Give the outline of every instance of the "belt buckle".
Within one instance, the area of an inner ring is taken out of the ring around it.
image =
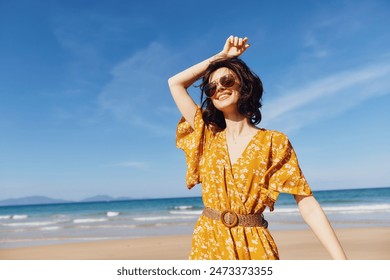
[[[220,217],[221,221],[226,227],[231,228],[237,226],[238,222],[239,222],[237,214],[231,210],[225,210],[221,213]],[[233,219],[231,222],[229,218],[226,219],[225,216],[228,214],[230,214]]]

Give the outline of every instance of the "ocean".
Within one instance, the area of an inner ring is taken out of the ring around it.
[[[146,199],[122,201],[102,202],[89,202],[16,206],[0,206],[0,248],[20,247],[75,242],[122,239],[164,235],[192,234],[193,228],[203,208],[201,197],[187,197],[181,198]],[[315,196],[323,208],[334,228],[347,227],[390,227],[390,187],[384,188],[314,191]],[[275,205],[275,211],[271,212],[266,210],[264,214],[269,223],[270,230],[303,229],[307,227],[300,215],[295,201],[291,195],[281,194]]]

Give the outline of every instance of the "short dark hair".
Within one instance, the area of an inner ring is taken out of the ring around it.
[[[206,86],[209,82],[210,75],[219,68],[225,67],[233,71],[237,76],[240,81],[240,88],[239,90],[240,94],[237,106],[238,112],[244,116],[254,125],[260,123],[262,117],[261,114],[260,109],[262,105],[261,101],[263,93],[263,85],[261,80],[240,58],[230,58],[228,59],[221,59],[212,62],[207,69],[202,79],[202,83],[199,86],[201,90],[201,107],[203,111],[202,115],[204,122],[208,125],[216,126],[221,130],[226,128],[226,123],[222,112],[215,108],[210,98],[207,98],[204,91]]]

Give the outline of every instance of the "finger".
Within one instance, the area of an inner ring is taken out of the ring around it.
[[[236,38],[232,35],[229,37],[230,41],[229,39],[229,44],[232,45],[234,44],[234,39]]]
[[[230,47],[231,43],[232,43],[233,35],[229,36],[226,40],[225,44],[225,48],[228,47]]]
[[[243,45],[243,40],[244,39],[240,38],[238,40],[238,45],[241,46]]]
[[[238,37],[236,37],[238,36],[234,37],[234,46],[237,46],[238,42]]]
[[[231,46],[234,39],[233,35],[229,36],[226,40],[224,47],[224,51],[225,50],[227,51]]]

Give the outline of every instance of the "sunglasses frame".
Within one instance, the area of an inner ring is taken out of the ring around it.
[[[204,88],[204,92],[207,97],[210,98],[215,95],[217,88],[217,83],[221,85],[222,87],[226,88],[230,88],[237,84],[238,84],[234,75],[230,73],[227,74],[212,82],[205,85]],[[211,89],[213,91],[211,95],[210,93]],[[230,82],[233,81],[233,82],[230,86]]]

